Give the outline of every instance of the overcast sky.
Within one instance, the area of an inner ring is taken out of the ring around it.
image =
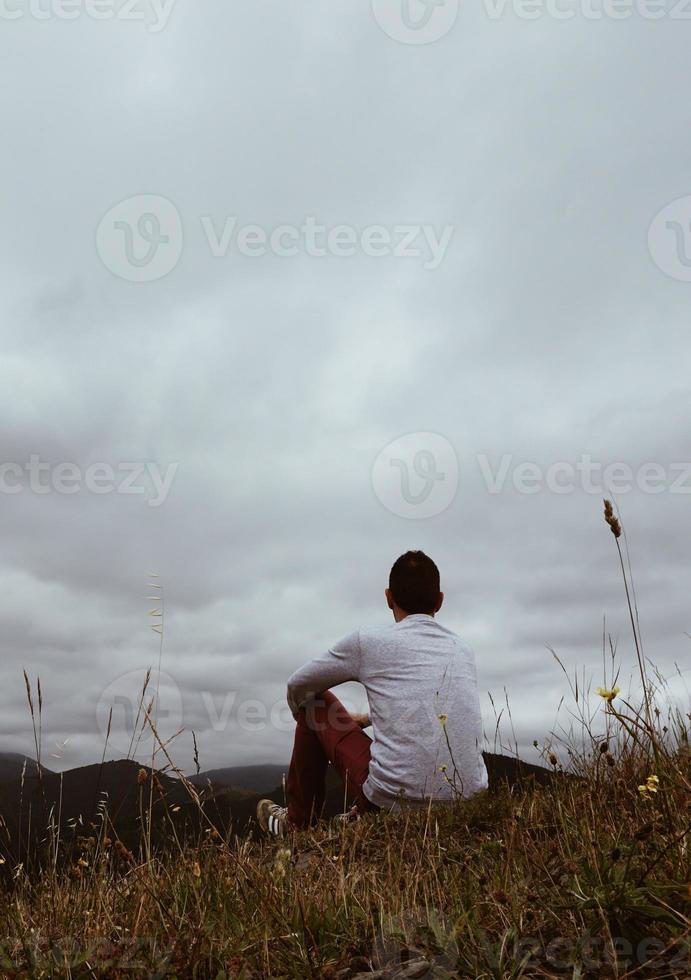
[[[3,0],[0,25],[2,129],[1,182],[1,359],[0,751],[32,750],[21,669],[43,685],[43,761],[60,770],[100,759],[108,710],[114,706],[111,758],[127,754],[127,703],[160,655],[147,576],[156,571],[165,594],[160,713],[162,730],[185,727],[172,754],[189,768],[195,729],[203,767],[288,759],[291,728],[284,705],[285,680],[293,670],[356,626],[389,622],[382,595],[392,560],[409,548],[424,548],[439,564],[447,600],[441,618],[474,646],[490,744],[495,721],[487,691],[500,703],[507,688],[521,751],[529,760],[552,726],[565,682],[548,648],[600,685],[603,615],[618,644],[626,683],[635,666],[615,543],[602,519],[602,464],[623,464],[618,499],[628,533],[647,653],[667,678],[690,664],[689,557],[691,289],[690,11],[668,4],[656,20],[632,0],[596,18],[584,0],[559,0],[575,16],[559,20],[544,3],[534,18],[478,0],[427,8],[418,0],[302,2],[211,0],[68,7],[37,0]],[[343,695],[351,707],[363,705],[362,689],[350,685]],[[583,476],[588,457],[600,475]]]

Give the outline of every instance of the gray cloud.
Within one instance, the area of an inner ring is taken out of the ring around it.
[[[3,24],[0,49],[9,84],[0,89],[7,151],[2,158],[0,462],[24,462],[32,452],[51,463],[178,463],[170,496],[158,510],[140,496],[24,493],[0,497],[3,749],[32,748],[20,670],[41,677],[46,698],[44,738],[57,768],[95,760],[103,749],[96,704],[113,679],[158,663],[158,637],[148,629],[147,572],[158,571],[166,589],[167,617],[162,665],[181,691],[184,727],[197,731],[204,766],[288,758],[291,733],[270,724],[251,732],[233,716],[224,731],[214,731],[207,704],[221,707],[227,695],[278,704],[292,669],[359,624],[387,621],[382,595],[390,562],[407,547],[423,547],[438,559],[447,593],[444,620],[475,644],[482,691],[508,689],[522,747],[549,730],[564,684],[547,646],[600,679],[602,616],[619,642],[625,675],[633,671],[633,653],[616,556],[597,494],[488,494],[474,457],[553,464],[589,454],[603,462],[672,464],[689,460],[688,285],[663,275],[646,252],[647,226],[664,204],[691,192],[686,147],[689,27],[683,22],[488,19],[481,3],[465,6],[452,32],[434,44],[411,47],[391,41],[375,24],[368,4],[333,3],[299,11],[273,0],[251,6],[179,0],[165,29],[155,35],[138,23],[23,19]],[[688,663],[688,496],[622,494],[648,653],[667,675]],[[219,229],[228,215],[270,229],[314,217],[325,226],[455,225],[454,237],[440,268],[430,273],[415,258],[212,257],[199,220],[209,214]],[[370,472],[380,450],[399,435],[420,430],[444,434],[460,461],[460,488],[448,510],[422,521],[397,518],[376,499]],[[119,200],[140,194],[160,194],[174,203],[182,218],[185,245],[177,267],[159,281],[136,285],[106,270],[95,245],[98,222]],[[180,764],[192,764],[189,731],[179,741]],[[362,703],[362,691],[349,685],[351,704]],[[488,734],[494,721],[485,695]]]

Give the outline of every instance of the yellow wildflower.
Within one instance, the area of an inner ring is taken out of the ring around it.
[[[440,714],[438,717],[439,720],[443,727],[444,724],[445,725],[448,719],[448,715],[446,714]]]
[[[609,703],[620,693],[620,689],[617,685],[610,689],[598,688],[596,693],[605,700]]]
[[[658,792],[659,784],[659,778],[655,775],[651,775],[647,777],[645,784],[639,785],[638,790],[644,798],[650,798],[650,795]]]

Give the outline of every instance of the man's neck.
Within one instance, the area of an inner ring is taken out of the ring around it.
[[[396,623],[398,623],[412,615],[423,615],[431,617],[429,618],[434,618],[435,613],[427,613],[411,614],[397,607],[395,607],[393,611],[394,618]]]

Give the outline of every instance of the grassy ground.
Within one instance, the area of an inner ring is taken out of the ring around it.
[[[20,873],[2,904],[3,976],[349,977],[381,969],[385,976],[539,977],[690,976],[689,926],[688,757],[666,755],[657,768],[657,792],[642,792],[651,768],[632,756],[619,760],[598,750],[590,779],[557,779],[553,787],[528,788],[518,796],[506,792],[424,812],[364,819],[352,826],[301,833],[283,842],[227,844],[209,831],[202,843],[141,861],[97,835],[83,839],[82,855],[63,872],[47,873],[33,883]]]
[[[223,840],[211,826],[192,846],[173,840],[165,853],[152,853],[144,836],[138,855],[109,837],[108,818],[84,831],[79,850],[63,865],[58,854],[39,876],[21,867],[9,869],[0,902],[3,977],[289,977],[293,978],[412,977],[525,978],[691,977],[690,919],[691,899],[689,715],[673,704],[662,717],[660,696],[640,647],[635,608],[630,609],[643,693],[635,706],[620,696],[614,676],[599,695],[573,690],[580,726],[564,742],[550,741],[543,753],[556,774],[551,784],[509,789],[425,811],[365,818],[349,826],[326,825],[283,841]],[[620,527],[610,511],[608,522],[619,546]]]

